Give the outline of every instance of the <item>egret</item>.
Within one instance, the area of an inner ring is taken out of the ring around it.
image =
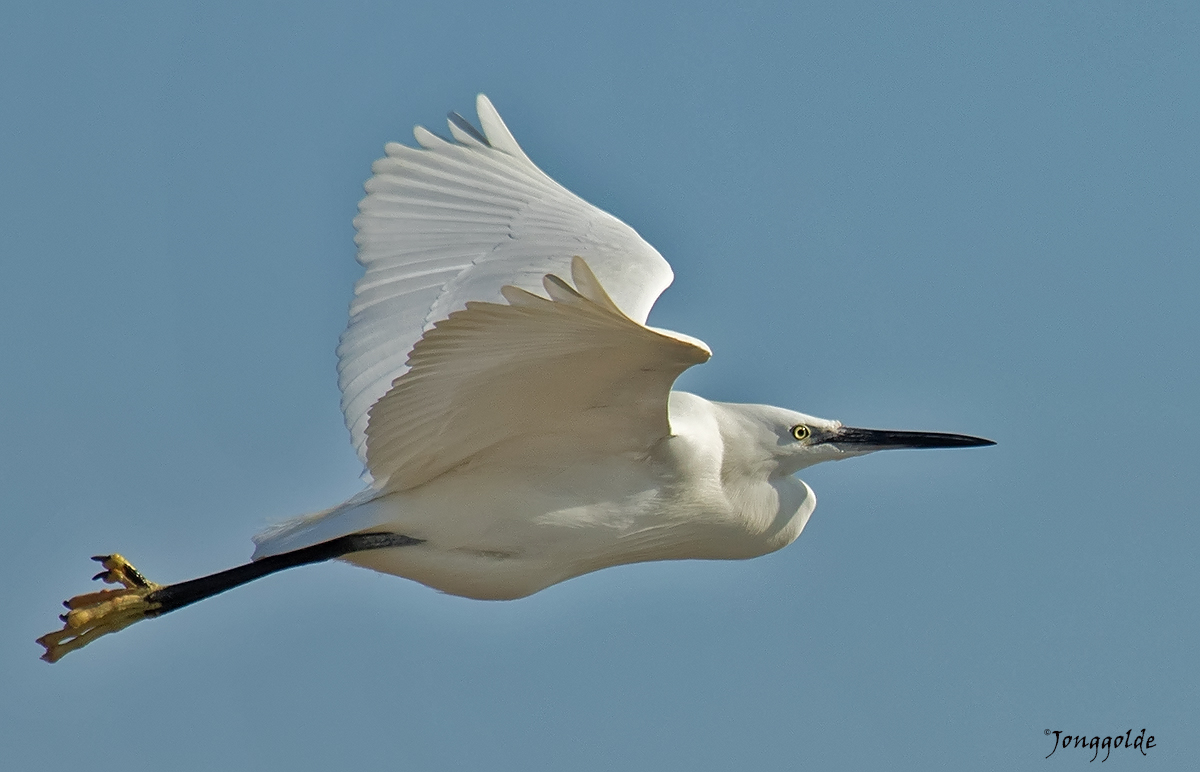
[[[449,115],[450,140],[416,127],[417,148],[390,142],[374,166],[356,219],[358,260],[364,267],[338,349],[341,408],[364,471],[366,489],[339,506],[285,522],[257,536],[251,563],[171,586],[151,583],[119,554],[96,556],[104,569],[94,578],[123,586],[80,595],[65,602],[64,627],[38,639],[50,663],[97,638],[285,568],[334,559],[410,579],[444,592],[479,599],[516,599],[597,569],[634,562],[676,559],[746,559],[776,551],[797,539],[815,508],[814,492],[794,474],[811,465],[886,449],[976,447],[994,442],[958,434],[863,429],[777,407],[713,402],[671,387],[683,370],[710,359],[710,349],[697,338],[645,325],[649,310],[674,277],[665,259],[624,222],[580,199],[547,176],[524,154],[489,99],[477,96],[480,131],[455,112]]]

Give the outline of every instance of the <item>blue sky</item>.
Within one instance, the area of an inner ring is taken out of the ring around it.
[[[1149,756],[1114,751],[1116,768],[1177,769],[1194,763],[1200,727],[1196,494],[1200,315],[1200,11],[1189,3],[699,3],[690,5],[376,2],[33,4],[0,13],[0,533],[8,578],[0,602],[0,737],[13,769],[76,769],[109,754],[126,770],[433,768],[482,769],[1048,769],[1091,757],[1051,758],[1046,729],[1100,736],[1144,728],[1158,739]],[[253,533],[272,521],[333,505],[357,490],[359,469],[337,407],[334,349],[356,276],[351,223],[371,161],[419,122],[439,131],[447,109],[469,115],[477,91],[489,94],[532,159],[567,187],[631,224],[672,262],[677,276],[650,322],[703,338],[716,354],[680,384],[712,399],[773,403],[857,425],[964,432],[998,440],[989,450],[881,454],[803,472],[821,502],[797,544],[754,562],[649,564],[600,571],[513,603],[477,603],[339,564],[293,570],[111,637],[48,667],[32,639],[54,626],[59,600],[88,588],[91,554],[119,550],[157,581],[178,581],[245,561]]]

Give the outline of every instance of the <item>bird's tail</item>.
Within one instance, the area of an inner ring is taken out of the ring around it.
[[[384,494],[375,488],[368,488],[342,504],[329,509],[296,517],[271,526],[252,538],[256,548],[251,559],[256,560],[304,548],[340,537],[370,529],[379,525],[378,508],[369,505]]]

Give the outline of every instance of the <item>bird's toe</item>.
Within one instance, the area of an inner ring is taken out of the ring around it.
[[[75,596],[63,602],[68,611],[60,616],[64,627],[40,637],[36,642],[46,649],[41,659],[53,663],[67,654],[86,645],[100,636],[118,631],[153,614],[160,604],[150,601],[149,596],[160,586],[148,580],[121,556],[115,554],[95,557],[106,569],[95,577],[109,583],[123,585],[123,589],[107,589]]]

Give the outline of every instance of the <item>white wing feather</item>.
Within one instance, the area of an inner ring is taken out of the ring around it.
[[[356,286],[349,322],[338,349],[342,408],[356,451],[370,469],[367,426],[369,410],[407,370],[407,356],[427,329],[474,301],[499,302],[504,285],[536,291],[546,274],[565,273],[573,256],[583,256],[618,306],[632,320],[643,323],[658,296],[674,278],[667,262],[628,225],[580,199],[544,174],[526,157],[486,96],[476,99],[482,135],[456,114],[450,117],[450,131],[456,142],[446,141],[417,126],[414,133],[421,150],[393,143],[386,145],[387,157],[376,162],[356,219],[358,258],[367,270]]]
[[[509,304],[473,302],[438,323],[416,344],[409,359],[410,368],[370,410],[367,431],[368,466],[378,488],[391,491],[409,490],[467,462],[478,464],[495,457],[507,463],[545,438],[560,438],[579,453],[614,454],[645,451],[670,432],[667,404],[672,383],[687,367],[706,361],[712,355],[704,343],[680,334],[652,330],[622,313],[581,258],[575,257],[572,266],[576,290],[554,275],[543,277],[549,300],[510,286],[502,289]]]

